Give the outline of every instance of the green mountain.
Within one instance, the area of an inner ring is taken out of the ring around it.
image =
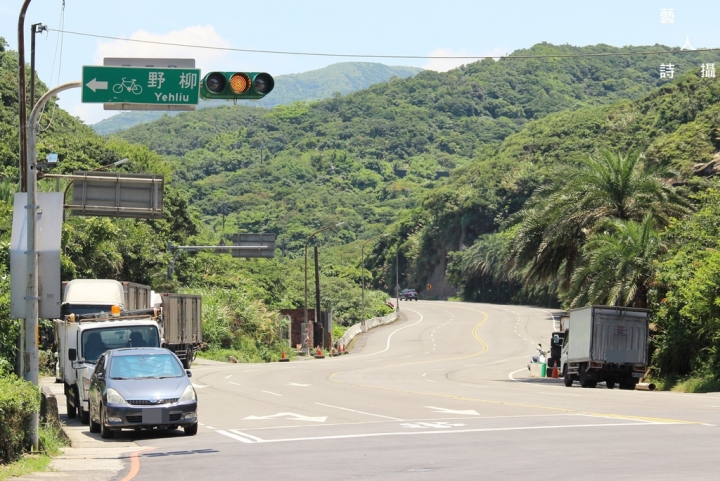
[[[359,62],[336,63],[324,68],[297,74],[275,76],[275,87],[272,93],[265,98],[252,102],[256,106],[269,108],[279,105],[284,105],[299,101],[313,101],[328,98],[335,94],[346,94],[367,88],[374,84],[386,81],[394,77],[403,78],[412,77],[423,69],[413,67],[391,66],[377,63]],[[105,135],[127,129],[135,125],[151,122],[165,115],[174,116],[180,112],[133,111],[116,114],[91,126],[97,134]],[[201,100],[198,109],[230,105],[230,102],[217,100],[209,101]]]
[[[646,53],[668,50],[662,46],[613,48],[605,45],[578,47],[540,44],[497,61],[483,60],[446,73],[425,71],[412,78],[392,80],[349,95],[327,99],[313,105],[295,104],[267,110],[240,106],[187,113],[119,133],[122,138],[148,146],[173,161],[178,176],[209,223],[223,212],[233,231],[273,231],[284,238],[291,251],[300,248],[313,229],[341,219],[347,223],[330,242],[337,244],[368,237],[396,223],[393,231],[403,239],[401,249],[406,283],[414,286],[435,285],[433,295],[446,295],[445,260],[447,253],[470,244],[477,236],[496,228],[500,220],[521,206],[536,184],[530,178],[524,191],[486,166],[504,140],[539,120],[555,112],[566,112],[640,98],[676,80],[659,76],[659,62],[675,64],[675,77],[698,70],[701,63],[717,61],[720,55],[710,52]],[[380,266],[391,266],[398,240],[379,243],[388,256],[377,261]],[[465,186],[456,185],[455,177],[471,171],[475,182]],[[520,145],[518,161],[532,157],[534,151]],[[388,267],[385,286],[395,285]],[[564,136],[573,133],[576,126],[568,124]]]

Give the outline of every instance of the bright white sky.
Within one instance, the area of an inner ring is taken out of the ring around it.
[[[32,0],[26,16],[26,62],[30,61],[30,25],[40,22],[55,30],[60,29],[64,3],[64,30],[115,37],[244,49],[366,55],[437,56],[500,55],[544,41],[556,44],[586,45],[603,43],[615,46],[662,44],[681,48],[688,38],[693,48],[720,47],[719,0],[510,0],[495,2],[476,0],[365,0],[358,2],[339,0],[278,0],[262,2],[253,1],[207,0],[192,2],[160,0]],[[65,34],[61,42],[57,31],[37,35],[37,69],[42,80],[50,85],[81,80],[82,65],[102,65],[104,57],[152,57],[195,58],[197,66],[204,72],[215,70],[265,71],[275,75],[305,72],[343,61],[368,61],[445,71],[472,60],[353,58],[237,52],[154,45]],[[79,89],[61,94],[60,106],[90,124],[117,113],[103,110],[101,104],[81,104]],[[18,17],[23,0],[0,0],[0,34],[16,51]],[[672,18],[662,18],[661,10],[672,9]]]

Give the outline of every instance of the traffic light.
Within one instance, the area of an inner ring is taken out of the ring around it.
[[[272,76],[266,73],[250,72],[211,72],[204,77],[200,89],[200,96],[205,99],[259,99],[271,92],[274,87],[274,80]]]

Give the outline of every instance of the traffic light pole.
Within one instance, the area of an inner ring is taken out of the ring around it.
[[[33,109],[27,124],[27,196],[26,201],[27,225],[27,267],[28,279],[26,291],[25,348],[24,379],[38,386],[38,372],[39,368],[38,355],[39,294],[38,263],[38,253],[36,249],[36,236],[38,211],[37,198],[37,148],[38,116],[50,98],[62,91],[81,87],[82,82],[72,82],[61,85],[49,90],[39,99],[37,104]],[[39,427],[39,413],[35,412],[31,417],[29,433],[33,451],[37,451],[39,447],[38,431]]]

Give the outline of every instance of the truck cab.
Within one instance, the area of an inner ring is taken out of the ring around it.
[[[99,357],[107,350],[128,347],[160,347],[160,336],[157,321],[153,319],[133,319],[77,321],[72,322],[67,315],[64,320],[55,320],[56,337],[61,342],[58,346],[58,371],[63,383],[66,396],[68,417],[72,418],[79,414],[82,422],[87,422],[89,418],[88,392],[90,379]]]

